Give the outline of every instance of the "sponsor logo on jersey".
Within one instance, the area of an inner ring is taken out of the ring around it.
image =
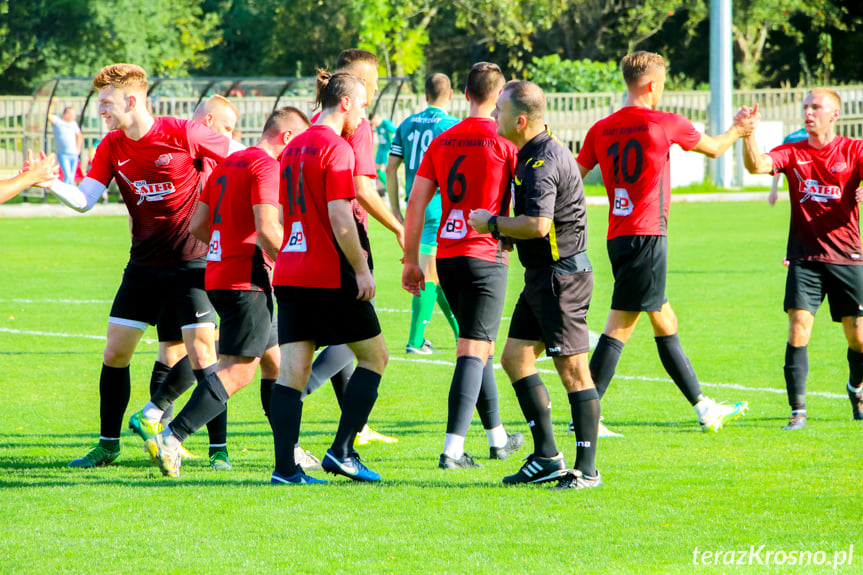
[[[307,250],[306,236],[305,236],[302,224],[300,221],[294,221],[291,227],[291,231],[288,239],[282,251],[283,252],[306,252]]]
[[[802,203],[809,199],[818,202],[826,202],[829,200],[840,200],[842,194],[841,187],[829,185],[824,185],[816,180],[806,179],[800,181],[799,193],[803,196],[799,203]]]
[[[140,196],[137,205],[142,204],[145,200],[149,202],[157,201],[161,201],[167,196],[176,191],[172,182],[166,182],[151,184],[144,180],[132,182],[136,193]]]
[[[617,216],[627,216],[633,213],[633,204],[626,189],[622,188],[615,188],[614,203],[612,213]]]
[[[450,212],[443,226],[440,231],[440,237],[444,239],[463,239],[468,233],[466,220],[465,220],[463,211],[459,209],[453,209]]]
[[[847,168],[847,164],[844,162],[839,162],[830,167],[829,171],[834,174],[841,173],[839,172],[844,172]]]
[[[222,248],[220,238],[220,230],[213,230],[209,244],[209,250],[206,259],[209,261],[222,261]]]
[[[172,154],[161,154],[154,164],[158,167],[160,167],[168,165],[172,159]]]

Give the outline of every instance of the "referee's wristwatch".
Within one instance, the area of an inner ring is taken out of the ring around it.
[[[497,224],[497,216],[491,216],[487,223],[489,231],[494,239],[496,240],[500,239],[500,235]]]

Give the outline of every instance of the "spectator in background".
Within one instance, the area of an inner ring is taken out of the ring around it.
[[[388,119],[384,118],[379,114],[374,113],[370,116],[369,121],[377,137],[377,146],[375,158],[375,166],[377,174],[378,184],[378,191],[383,196],[386,192],[386,167],[388,160],[393,139],[396,133],[397,128],[393,122]]]
[[[65,183],[74,185],[80,155],[83,145],[83,136],[76,120],[78,112],[71,106],[65,106],[61,117],[52,114],[59,99],[53,98],[48,111],[52,125],[58,161],[62,170]]]

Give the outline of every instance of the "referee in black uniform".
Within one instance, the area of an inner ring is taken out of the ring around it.
[[[570,151],[549,133],[544,122],[546,100],[541,88],[529,82],[514,81],[507,83],[498,99],[494,115],[498,133],[513,142],[519,149],[514,191],[514,217],[494,216],[484,209],[471,212],[469,222],[478,232],[504,236],[514,240],[520,260],[525,269],[525,286],[515,307],[502,359],[503,366],[511,380],[523,412],[530,426],[534,442],[534,452],[518,472],[503,479],[506,484],[537,483],[558,480],[557,489],[597,487],[603,484],[595,462],[600,403],[588,366],[589,339],[586,319],[593,286],[592,268],[586,253],[586,215],[584,190],[577,164]],[[567,469],[563,454],[558,451],[552,429],[549,394],[536,369],[536,361],[543,351],[552,358],[568,394],[577,443],[577,453],[573,469]]]

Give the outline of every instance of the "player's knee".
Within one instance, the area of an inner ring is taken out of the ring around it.
[[[106,347],[103,354],[103,362],[106,366],[113,367],[126,367],[130,365],[133,353],[132,351],[124,349],[121,347],[112,345],[110,344]]]

